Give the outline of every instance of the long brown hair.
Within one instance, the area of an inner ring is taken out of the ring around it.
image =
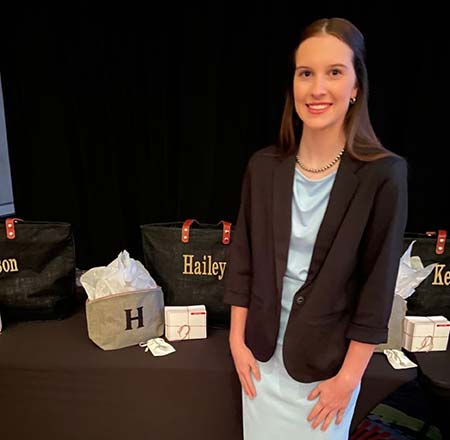
[[[365,46],[363,34],[349,21],[341,18],[319,19],[306,27],[294,52],[291,61],[292,76],[295,70],[295,54],[302,41],[319,34],[327,34],[335,36],[349,46],[353,53],[353,64],[357,79],[358,95],[355,103],[349,106],[344,122],[344,129],[346,137],[346,150],[352,157],[364,161],[369,161],[395,154],[385,148],[378,139],[371,124],[368,109],[368,77],[365,62]],[[302,123],[295,110],[292,83],[287,91],[279,134],[278,146],[279,152],[283,155],[288,155],[293,153],[297,150],[300,139]]]

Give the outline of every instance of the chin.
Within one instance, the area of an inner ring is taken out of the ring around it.
[[[304,127],[306,127],[312,130],[321,130],[329,128],[335,124],[325,121],[312,120],[305,119],[303,122]]]
[[[333,127],[337,125],[342,125],[343,121],[337,120],[333,118],[321,116],[322,117],[311,117],[311,115],[302,115],[302,119],[304,127],[307,127],[312,130],[320,130],[327,129]]]

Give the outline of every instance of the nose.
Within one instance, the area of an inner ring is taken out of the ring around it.
[[[321,75],[316,75],[313,80],[311,86],[311,95],[315,98],[321,97],[322,96],[326,93],[326,89],[325,80]]]

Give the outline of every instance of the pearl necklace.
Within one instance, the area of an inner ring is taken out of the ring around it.
[[[310,172],[315,173],[319,173],[323,172],[332,167],[335,163],[339,161],[344,152],[345,148],[345,146],[339,153],[336,158],[326,165],[320,168],[310,168],[304,165],[300,160],[297,153],[295,157],[297,164],[303,169]]]

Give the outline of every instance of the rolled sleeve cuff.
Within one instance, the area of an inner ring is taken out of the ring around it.
[[[250,301],[247,293],[241,293],[229,290],[227,290],[224,295],[223,302],[226,304],[244,307],[248,308]]]
[[[361,326],[357,324],[351,323],[348,328],[345,336],[349,339],[354,340],[365,343],[372,344],[379,344],[387,342],[388,332],[388,328],[377,328]]]

